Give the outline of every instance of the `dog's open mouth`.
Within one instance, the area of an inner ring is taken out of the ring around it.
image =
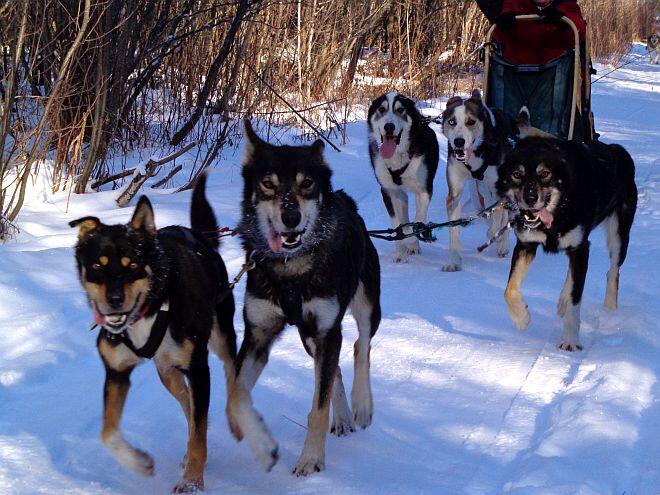
[[[471,145],[465,148],[458,148],[454,147],[453,150],[455,156],[457,160],[464,163],[471,159],[473,153],[473,149]]]
[[[281,232],[276,231],[271,225],[268,237],[268,243],[272,252],[279,253],[285,250],[293,250],[299,247],[302,243],[302,238],[305,232],[305,229],[299,231]]]
[[[95,323],[113,333],[120,333],[125,328],[135,321],[135,313],[140,301],[142,293],[138,295],[132,308],[126,312],[120,312],[107,314],[103,314],[98,307],[96,301],[94,304],[94,321]]]
[[[547,228],[551,228],[554,218],[552,213],[544,208],[539,210],[522,210],[521,213],[524,225],[529,229],[533,229],[538,228],[542,224]]]
[[[380,153],[382,157],[388,159],[392,157],[396,151],[397,146],[400,142],[401,137],[403,130],[398,135],[392,134],[381,135],[381,142]]]

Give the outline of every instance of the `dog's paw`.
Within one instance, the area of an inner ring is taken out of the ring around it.
[[[407,263],[409,260],[409,255],[406,253],[401,253],[397,252],[397,253],[393,260],[396,263]]]
[[[258,463],[264,471],[269,472],[278,461],[279,457],[278,445],[272,437],[261,419],[261,428],[256,428],[255,431],[248,436],[248,441]]]
[[[153,458],[146,452],[138,449],[134,449],[134,459],[132,463],[134,467],[132,468],[136,471],[146,476],[150,477],[154,475],[155,471],[155,464]]]
[[[451,262],[442,266],[442,271],[445,272],[454,272],[461,271],[462,267],[460,262],[457,263]]]
[[[355,431],[355,426],[350,416],[339,415],[337,414],[333,414],[333,418],[330,430],[331,433],[339,437],[345,436],[350,433]]]
[[[185,493],[196,493],[204,490],[204,484],[203,477],[198,479],[192,480],[188,480],[182,479],[173,487],[172,492],[176,494]]]
[[[497,254],[498,257],[502,258],[506,258],[509,254],[509,249],[507,248],[503,249],[498,249]]]
[[[373,403],[372,398],[368,396],[357,398],[354,396],[352,399],[352,404],[353,418],[356,425],[363,429],[367,428],[371,424],[373,415]]]
[[[122,466],[146,476],[153,476],[155,471],[154,459],[146,452],[132,446],[122,438],[121,434],[115,432],[104,440],[105,445],[114,457]]]
[[[325,466],[323,456],[313,455],[307,455],[303,452],[300,457],[296,466],[291,473],[297,476],[307,476],[314,473],[319,472],[325,469]]]
[[[557,347],[562,350],[570,352],[578,351],[579,350],[583,350],[583,346],[581,344],[577,343],[563,342],[563,341],[559,343]]]
[[[521,331],[526,329],[531,321],[531,317],[526,303],[521,299],[509,303],[508,308],[510,317],[517,329]]]
[[[405,247],[406,251],[408,255],[421,255],[422,251],[418,239],[414,239],[413,241],[408,243]]]

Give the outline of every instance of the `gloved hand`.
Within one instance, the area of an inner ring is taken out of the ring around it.
[[[537,23],[542,24],[550,24],[555,25],[558,29],[563,31],[569,26],[560,19],[565,15],[563,13],[553,8],[549,8],[539,13],[543,18],[536,21]]]
[[[498,29],[502,31],[510,31],[514,27],[518,13],[514,12],[508,12],[498,16],[495,20],[495,23]]]

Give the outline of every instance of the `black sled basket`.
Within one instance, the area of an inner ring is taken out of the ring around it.
[[[593,117],[590,106],[590,80],[591,68],[587,42],[583,53],[581,53],[579,33],[574,23],[566,17],[561,19],[573,30],[575,42],[574,48],[561,56],[538,65],[514,65],[503,58],[492,38],[497,25],[493,25],[487,33],[484,52],[484,95],[487,105],[499,109],[512,118],[516,119],[522,106],[526,106],[529,110],[532,126],[555,136],[571,140],[586,141],[594,139]],[[516,17],[517,21],[532,22],[542,18],[536,15],[521,15]],[[586,75],[583,83],[582,66]]]

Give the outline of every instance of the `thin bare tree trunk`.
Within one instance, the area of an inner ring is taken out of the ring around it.
[[[204,85],[197,99],[195,110],[190,118],[175,134],[171,140],[171,145],[175,146],[181,143],[196,125],[202,115],[205,106],[211,91],[217,83],[218,75],[222,64],[228,56],[231,50],[238,31],[250,6],[250,0],[240,0],[230,27],[224,39],[223,44],[211,65],[205,80]]]

